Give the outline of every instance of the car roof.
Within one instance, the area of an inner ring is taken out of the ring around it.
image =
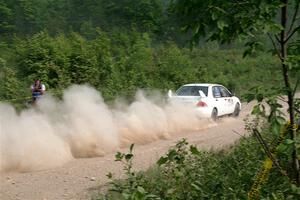
[[[186,84],[183,86],[203,86],[207,87],[212,86],[222,86],[220,84],[206,83],[192,83],[190,84]]]

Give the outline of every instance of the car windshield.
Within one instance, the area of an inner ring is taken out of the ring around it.
[[[208,91],[208,87],[204,86],[184,86],[180,88],[176,91],[176,94],[179,96],[200,96],[199,91],[199,90],[203,91],[203,92],[207,97]]]

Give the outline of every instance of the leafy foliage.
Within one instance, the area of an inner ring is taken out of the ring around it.
[[[133,156],[130,156],[130,161],[125,161],[126,154],[119,153],[115,156],[121,157],[124,162],[125,174],[129,177],[123,180],[112,180],[108,193],[97,199],[163,199],[167,200],[186,199],[247,199],[247,194],[253,182],[253,171],[258,171],[265,157],[263,150],[254,137],[241,139],[236,145],[227,150],[215,152],[204,152],[199,150],[193,145],[189,145],[185,139],[181,140],[162,157],[157,161],[157,165],[145,172],[134,173],[128,174],[128,165],[132,166],[132,160]],[[273,173],[269,178],[263,188],[261,198],[266,199],[295,199],[300,193],[300,188],[290,183],[286,177],[278,175],[281,173],[276,169],[272,169]],[[140,196],[134,196],[139,192]]]
[[[10,68],[6,66],[6,62],[4,59],[0,58],[0,80],[0,91],[2,94],[4,98],[11,99],[16,97],[19,96],[18,93],[19,92],[18,89],[20,87],[20,83],[17,78],[16,75],[15,71],[14,71]]]
[[[1,0],[0,3],[0,34],[4,34],[13,30],[14,28],[14,26],[12,22],[13,21],[12,14],[12,10],[9,8],[4,0]]]
[[[48,88],[53,91],[61,90],[73,83],[88,83],[101,91],[106,100],[114,100],[118,95],[131,99],[138,88],[146,89],[151,88],[160,90],[164,92],[168,89],[175,89],[183,84],[193,82],[217,82],[227,86],[240,96],[244,94],[255,84],[261,85],[265,88],[269,88],[280,80],[280,76],[274,74],[274,67],[278,64],[272,56],[262,55],[243,59],[242,54],[239,50],[221,50],[217,47],[212,48],[208,46],[191,51],[186,48],[181,48],[172,42],[155,46],[149,34],[135,31],[117,32],[111,35],[97,28],[94,38],[89,40],[77,33],[61,34],[51,37],[45,30],[26,39],[15,38],[8,50],[3,49],[7,67],[14,73],[19,85],[16,91],[22,91],[22,95],[18,92],[14,98],[29,96],[29,86],[35,78],[40,78]],[[0,99],[13,99],[4,95],[4,91],[0,91]],[[15,103],[25,103],[19,101]]]

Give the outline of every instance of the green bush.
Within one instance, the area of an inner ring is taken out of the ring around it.
[[[158,160],[157,165],[145,172],[134,172],[131,167],[133,157],[132,153],[126,154],[117,153],[117,161],[125,162],[125,171],[128,178],[123,180],[115,180],[110,176],[112,180],[107,193],[98,199],[126,199],[130,200],[159,199],[169,200],[208,199],[247,199],[247,195],[254,181],[256,172],[258,173],[266,156],[261,147],[253,136],[248,138],[243,138],[229,149],[216,152],[206,152],[200,151],[193,145],[189,146],[185,139],[178,142],[175,147],[171,148],[167,154]],[[285,177],[281,175],[277,169],[273,168],[270,176],[266,183],[262,188],[261,199],[296,199],[299,194],[300,190]]]
[[[259,85],[265,88],[270,88],[280,80],[280,73],[274,73],[279,70],[278,64],[271,55],[265,54],[254,57],[250,57],[243,59],[241,51],[236,49],[222,50],[215,48],[210,49],[198,47],[193,50],[181,47],[172,42],[163,43],[154,45],[150,34],[138,32],[134,30],[110,33],[96,29],[94,39],[87,39],[78,33],[62,34],[51,36],[45,30],[26,39],[16,38],[10,46],[4,47],[10,50],[5,53],[6,67],[10,72],[9,78],[15,78],[22,88],[26,88],[25,96],[30,96],[28,89],[35,78],[40,78],[50,91],[60,91],[72,84],[88,83],[101,91],[105,100],[110,101],[120,96],[131,100],[134,96],[137,89],[153,89],[165,92],[169,89],[175,90],[184,84],[190,83],[209,82],[223,84],[233,90],[240,98],[254,86]],[[0,99],[8,100],[15,96],[8,97],[5,90],[0,90]]]

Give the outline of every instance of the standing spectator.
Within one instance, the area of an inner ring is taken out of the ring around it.
[[[32,102],[33,104],[36,103],[37,100],[42,97],[42,96],[45,92],[46,88],[44,84],[43,85],[39,79],[37,79],[33,85],[31,85],[32,98]]]

